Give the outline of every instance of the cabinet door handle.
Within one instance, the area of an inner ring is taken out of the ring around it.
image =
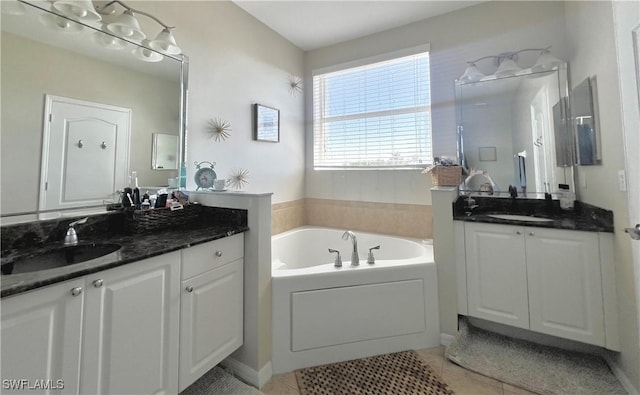
[[[72,287],[71,294],[73,296],[79,296],[82,292],[82,287],[74,287],[73,289]]]
[[[216,257],[222,257],[223,254],[222,251],[216,251],[215,254]]]
[[[529,236],[535,236],[535,233],[533,232],[529,232]]]
[[[520,231],[516,231],[517,236],[518,235],[521,235],[521,232]]]
[[[102,279],[98,279],[94,280],[92,284],[93,284],[95,288],[99,288],[102,287],[103,283],[104,283]]]
[[[189,285],[184,289],[189,293],[192,293],[194,289],[193,286]]]

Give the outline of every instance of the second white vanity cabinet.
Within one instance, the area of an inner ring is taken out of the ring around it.
[[[465,260],[468,315],[525,329],[600,346],[607,346],[603,284],[607,279],[603,277],[605,261],[601,263],[602,247],[598,232],[591,232],[522,226],[465,222],[464,227]]]
[[[243,233],[196,246],[182,251],[182,263],[180,339],[179,391],[182,391],[243,344],[243,254],[244,248]]]

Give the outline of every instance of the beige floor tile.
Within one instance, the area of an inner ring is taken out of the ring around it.
[[[440,349],[440,347],[436,348],[417,350],[416,351],[434,371],[438,376],[442,377],[442,368],[444,360],[444,348]]]
[[[459,366],[454,364],[445,358],[443,363],[442,374],[442,378],[455,393],[459,395],[502,395],[503,391],[501,382],[465,369]]]
[[[536,395],[536,393],[532,392],[526,390],[509,384],[503,383],[503,390],[505,395]]]
[[[261,390],[264,393],[268,395],[292,395],[299,394],[298,386],[296,378],[294,372],[284,373],[285,374],[274,375],[271,379]]]

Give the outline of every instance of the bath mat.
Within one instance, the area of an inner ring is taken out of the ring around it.
[[[220,367],[216,366],[184,390],[180,395],[264,395],[260,391],[242,382]]]
[[[628,394],[601,357],[540,345],[523,340],[515,339],[480,329],[471,325],[462,317],[459,322],[459,332],[446,350],[445,355],[451,361],[465,368],[495,379],[541,394],[579,394],[583,395]]]
[[[376,394],[411,395],[419,394],[432,395],[446,395],[454,394],[414,350],[382,355],[331,364],[297,370],[295,373],[301,395],[372,395]]]

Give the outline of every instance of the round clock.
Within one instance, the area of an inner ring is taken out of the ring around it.
[[[214,170],[215,162],[212,163],[207,161],[199,162],[195,162],[196,168],[196,172],[194,178],[194,180],[197,186],[196,190],[203,189],[209,189],[213,188],[215,179],[218,178]],[[203,167],[204,164],[208,164],[208,167]]]

